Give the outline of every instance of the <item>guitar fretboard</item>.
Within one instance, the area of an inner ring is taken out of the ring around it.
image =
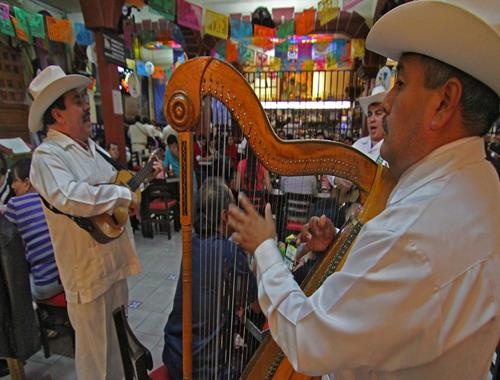
[[[150,160],[147,164],[128,181],[127,186],[132,190],[130,191],[135,191],[153,171],[153,168],[154,160]]]

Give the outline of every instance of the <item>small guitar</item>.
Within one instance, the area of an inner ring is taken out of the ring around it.
[[[106,213],[92,217],[86,218],[81,218],[87,220],[90,228],[85,228],[98,243],[106,243],[119,237],[124,231],[129,215],[128,208],[124,207],[119,207],[114,209],[112,214]],[[127,170],[121,170],[117,173],[114,184],[128,187],[131,191],[135,193],[137,201],[140,204],[141,195],[140,186],[154,171],[153,165],[156,160],[150,159],[146,165],[140,171],[135,174]],[[156,152],[153,152],[152,157],[156,157]]]

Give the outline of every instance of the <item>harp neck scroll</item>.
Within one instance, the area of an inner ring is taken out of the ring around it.
[[[190,60],[179,67],[174,73],[166,88],[164,109],[167,120],[179,132],[189,131],[194,132],[201,119],[203,97],[208,96],[218,99],[225,105],[239,125],[250,146],[258,158],[267,169],[280,175],[291,175],[331,174],[350,180],[360,189],[360,199],[364,201],[373,183],[378,166],[367,157],[350,146],[329,141],[283,141],[275,134],[260,103],[253,90],[238,71],[229,64],[210,57],[202,57]]]

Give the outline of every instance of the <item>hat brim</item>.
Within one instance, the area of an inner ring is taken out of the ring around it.
[[[382,103],[387,92],[383,92],[373,95],[364,97],[360,97],[358,100],[363,111],[366,116],[368,115],[368,108],[371,104],[378,103]]]
[[[403,53],[419,53],[437,59],[461,70],[482,82],[500,95],[500,75],[498,63],[500,62],[500,36],[493,28],[480,18],[461,7],[438,1],[425,1],[421,0],[404,4],[395,8],[380,18],[373,26],[366,39],[366,48],[374,52],[397,61]]]
[[[30,132],[36,132],[43,128],[43,115],[48,108],[62,95],[71,90],[76,89],[82,89],[88,87],[90,83],[90,79],[82,75],[72,74],[56,80],[50,84],[37,95],[30,108],[28,120],[28,124]]]

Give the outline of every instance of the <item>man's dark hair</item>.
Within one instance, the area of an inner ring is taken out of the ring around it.
[[[149,118],[145,117],[142,118],[142,123],[149,124],[150,122]]]
[[[15,177],[16,177],[20,180],[24,180],[30,176],[31,158],[21,158],[14,163],[12,167],[12,172],[13,172]]]
[[[140,116],[135,116],[134,121],[135,122],[140,122],[141,120]]]
[[[221,223],[221,214],[223,210],[228,210],[230,204],[234,204],[234,198],[231,191],[221,178],[217,177],[208,177],[203,184],[200,190],[197,202],[196,213],[194,228],[200,237],[200,238],[205,239],[218,233],[218,229]]]
[[[472,134],[482,136],[487,133],[499,115],[499,97],[493,90],[483,83],[462,71],[446,63],[424,55],[418,54],[423,65],[425,78],[424,86],[429,89],[434,89],[442,85],[448,80],[453,77],[458,79],[462,85],[462,93],[460,101],[462,121],[466,130]],[[408,53],[404,55],[413,54],[414,53]]]
[[[106,150],[107,150],[109,151],[112,145],[114,145],[118,147],[118,144],[113,142],[109,143],[106,145]]]
[[[177,137],[175,135],[171,134],[167,137],[167,145],[178,144]]]
[[[56,121],[53,117],[51,113],[53,109],[57,109],[64,110],[66,109],[64,102],[64,94],[63,94],[50,105],[44,113],[43,116],[43,123],[44,127],[47,127],[55,123],[56,123]]]

